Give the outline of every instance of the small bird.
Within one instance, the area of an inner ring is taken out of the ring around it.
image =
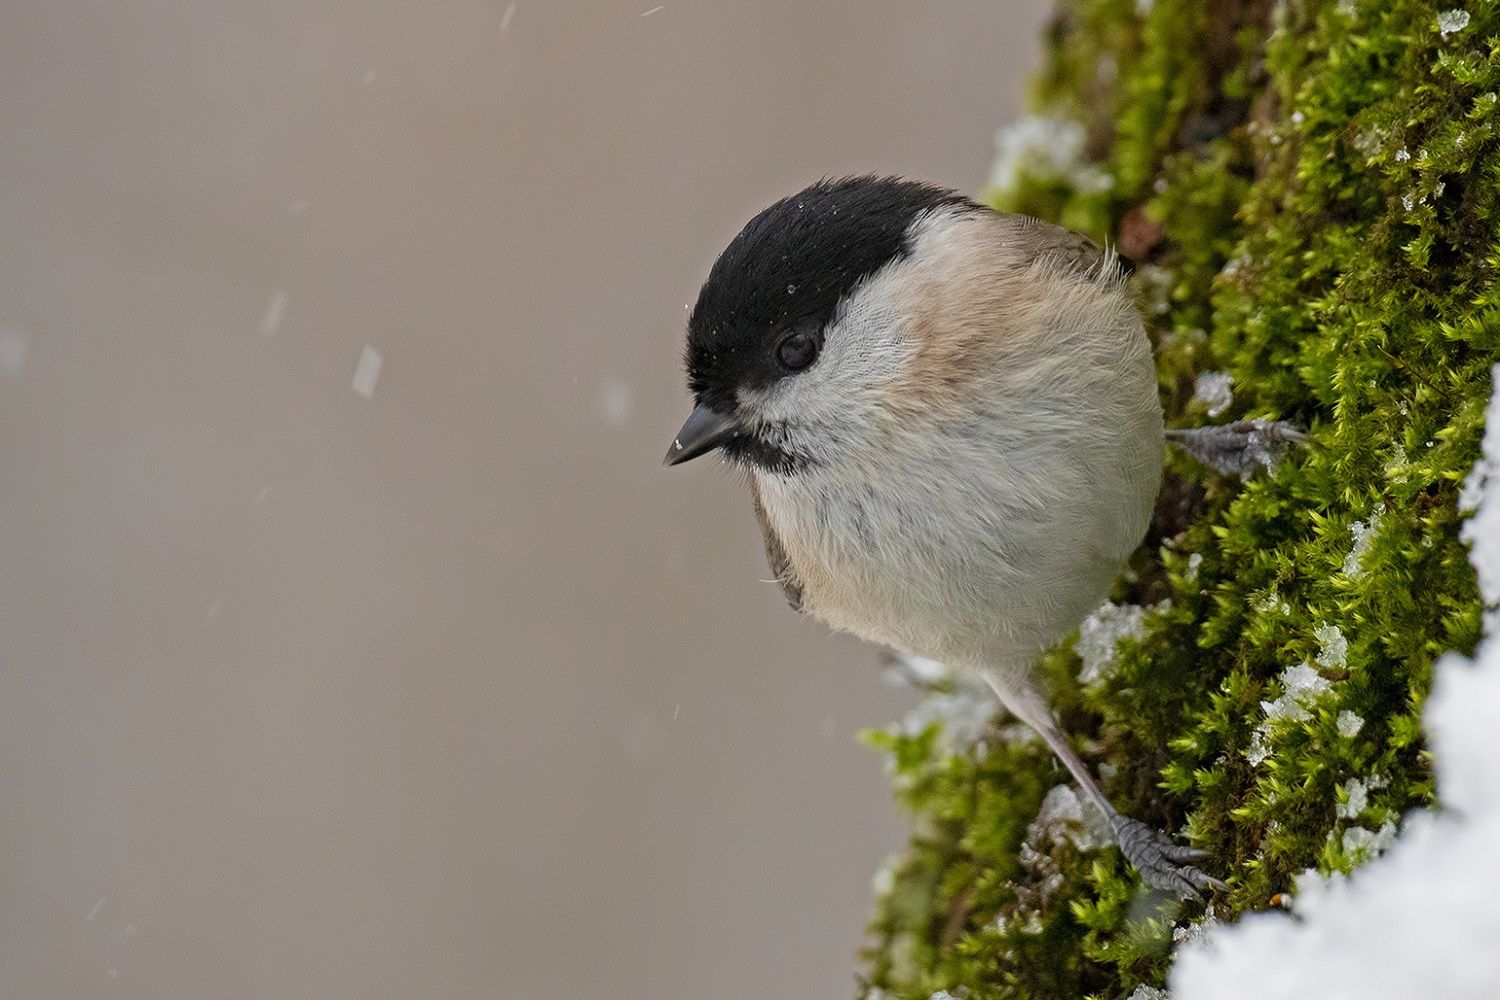
[[[1225,884],[1193,867],[1205,855],[1115,811],[1055,721],[1034,671],[1039,654],[1068,635],[1103,599],[1149,525],[1162,476],[1165,438],[1150,345],[1116,257],[1080,235],[1029,217],[997,212],[953,191],[906,179],[864,176],[821,181],[768,207],[749,222],[714,262],[688,320],[685,365],[696,405],[665,456],[671,466],[717,450],[745,471],[771,568],[792,606],[839,631],[981,675],[1007,708],[1037,731],[1106,818],[1124,854],[1150,884],[1186,895]]]

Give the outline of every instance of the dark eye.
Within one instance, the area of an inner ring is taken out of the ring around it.
[[[791,331],[784,335],[776,344],[776,356],[780,365],[790,371],[797,371],[807,368],[816,359],[820,345],[818,337],[812,332],[804,328]]]

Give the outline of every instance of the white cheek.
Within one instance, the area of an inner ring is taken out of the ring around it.
[[[762,421],[784,425],[790,442],[814,453],[826,453],[831,446],[856,445],[876,424],[884,387],[904,371],[914,353],[910,318],[891,304],[878,274],[850,296],[824,332],[824,343],[816,362],[805,371],[783,378],[767,389],[742,391],[741,402]]]

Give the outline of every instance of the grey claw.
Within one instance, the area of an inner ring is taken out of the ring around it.
[[[1139,872],[1147,884],[1187,898],[1211,889],[1228,890],[1228,885],[1192,866],[1189,862],[1202,860],[1210,856],[1201,850],[1173,843],[1162,834],[1143,823],[1120,815],[1113,824],[1116,840],[1126,858]]]
[[[1223,473],[1246,477],[1259,468],[1274,469],[1293,446],[1307,446],[1311,440],[1308,435],[1290,423],[1257,418],[1224,425],[1166,430],[1166,439],[1196,459]]]
[[[1213,856],[1209,852],[1189,846],[1166,843],[1160,846],[1162,853],[1170,860],[1184,864],[1194,862],[1206,860]]]

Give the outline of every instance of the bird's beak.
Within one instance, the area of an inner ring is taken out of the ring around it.
[[[725,414],[701,404],[694,409],[677,434],[664,460],[665,465],[672,466],[706,454],[722,446],[743,432],[734,414]]]

